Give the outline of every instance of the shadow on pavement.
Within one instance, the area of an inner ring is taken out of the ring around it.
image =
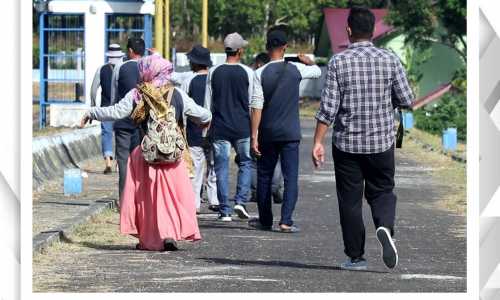
[[[267,266],[271,266],[288,267],[304,269],[327,270],[345,271],[352,272],[375,273],[382,274],[386,274],[390,272],[377,271],[375,270],[354,271],[344,270],[337,266],[313,265],[293,262],[287,261],[275,261],[245,260],[230,259],[220,258],[206,258],[202,257],[198,259],[208,262],[223,264],[236,265],[244,265]]]
[[[219,224],[203,224],[199,223],[199,228],[212,229],[236,229],[254,231],[260,231],[255,229],[247,227],[246,223],[243,223],[246,225],[239,227],[240,226],[235,226]]]
[[[79,206],[90,206],[90,204],[88,203],[84,203],[70,202],[52,201],[39,201],[39,203],[44,204],[51,204],[62,205]]]
[[[132,250],[136,251],[135,245],[121,245],[103,244],[99,244],[88,242],[83,242],[78,244],[90,248],[100,250]]]

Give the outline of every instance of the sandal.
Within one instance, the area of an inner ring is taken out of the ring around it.
[[[285,233],[296,233],[300,232],[300,230],[297,226],[293,225],[285,228],[281,226],[280,227],[280,232]]]

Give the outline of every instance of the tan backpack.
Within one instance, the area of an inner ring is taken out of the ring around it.
[[[178,124],[176,118],[175,107],[171,105],[171,101],[174,91],[174,86],[168,85],[158,88],[148,83],[144,83],[137,86],[141,96],[141,100],[134,111],[131,117],[137,123],[141,123],[147,119],[147,131],[141,143],[141,149],[145,160],[150,164],[170,164],[178,162],[183,157],[183,153],[187,146],[185,135],[183,131]]]

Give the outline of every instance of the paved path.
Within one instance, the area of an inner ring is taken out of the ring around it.
[[[204,213],[199,219],[203,240],[195,245],[185,245],[182,251],[170,253],[159,253],[133,250],[133,240],[118,245],[85,243],[74,251],[53,251],[48,262],[33,265],[34,291],[57,291],[92,292],[105,291],[128,292],[366,292],[466,292],[466,260],[465,217],[442,210],[438,204],[440,196],[448,189],[429,177],[429,168],[418,164],[405,155],[404,149],[397,154],[397,184],[398,204],[396,238],[400,254],[399,267],[392,271],[387,271],[379,259],[379,247],[374,235],[374,230],[368,205],[364,205],[367,230],[366,254],[369,264],[369,270],[365,272],[342,271],[337,267],[345,258],[343,250],[333,178],[333,166],[330,155],[325,167],[319,171],[314,171],[309,156],[313,131],[313,122],[303,122],[303,141],[301,145],[300,178],[300,197],[294,219],[303,231],[297,234],[284,234],[277,232],[262,232],[251,229],[242,221],[221,224],[215,221],[215,214]],[[250,204],[249,211],[256,212],[255,204]],[[275,204],[274,209],[277,215],[280,207]]]
[[[77,196],[65,196],[63,192],[63,176],[61,171],[61,176],[44,185],[43,190],[33,193],[33,221],[32,232],[33,236],[45,232],[68,226],[86,211],[96,200],[105,201],[111,201],[117,199],[118,190],[117,186],[118,182],[117,172],[112,175],[106,175],[102,174],[104,167],[104,160],[97,158],[81,162],[80,165],[83,170],[87,172],[88,177],[83,179],[83,193]]]

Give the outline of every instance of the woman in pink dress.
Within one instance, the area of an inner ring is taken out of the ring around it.
[[[195,241],[201,239],[196,216],[195,196],[193,191],[186,164],[182,159],[177,163],[165,165],[150,165],[144,159],[139,145],[132,152],[129,158],[126,181],[121,201],[120,212],[120,229],[122,234],[129,234],[139,238],[137,249],[146,250],[167,251],[178,250],[176,241],[183,240]],[[141,98],[137,89],[133,89],[126,96],[113,106],[105,107],[93,107],[84,116],[81,123],[82,127],[90,120],[104,121],[121,119],[131,115]],[[199,106],[181,89],[175,88],[171,102],[175,109],[178,123],[186,124],[187,118],[203,126],[209,123],[211,119],[211,112],[204,108]],[[170,62],[155,54],[143,58],[138,61],[138,65],[141,81],[151,83],[156,87],[161,87],[168,84],[173,68]]]

